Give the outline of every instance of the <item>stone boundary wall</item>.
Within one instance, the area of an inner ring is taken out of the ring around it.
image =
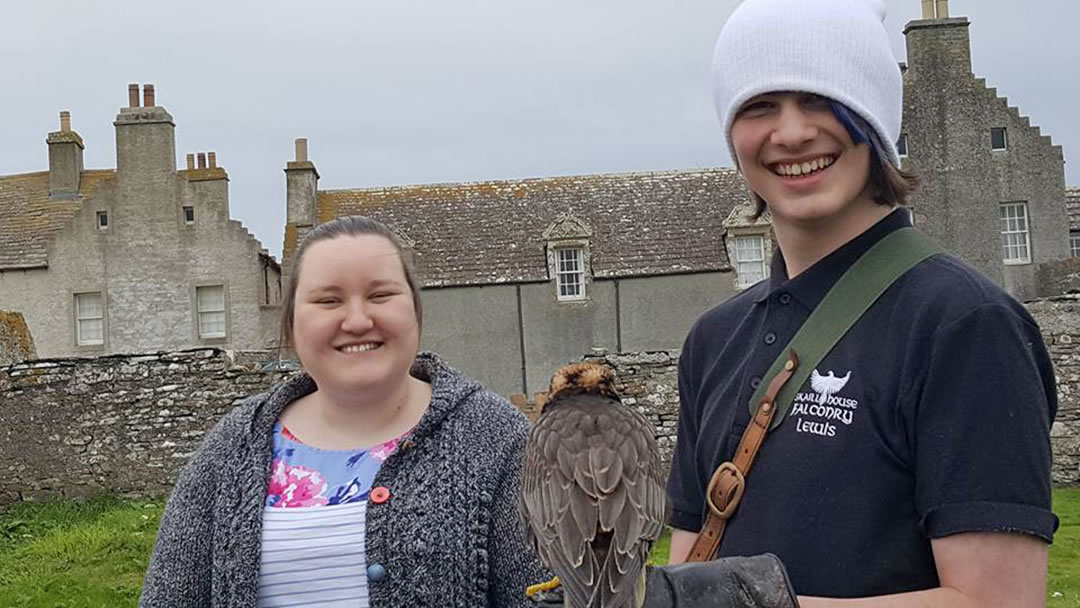
[[[1051,430],[1051,442],[1054,456],[1053,471],[1053,480],[1055,484],[1070,485],[1080,485],[1080,295],[1066,295],[1026,303],[1028,309],[1039,325],[1054,364],[1058,390],[1058,412]]]
[[[248,395],[263,392],[293,372],[260,370],[262,362],[274,359],[272,353],[238,353],[206,348],[179,352],[72,359],[34,360],[0,368],[0,501],[0,505],[20,500],[85,496],[104,491],[126,495],[157,495],[169,491],[177,472],[215,422]],[[1050,435],[1054,453],[1053,482],[1060,485],[1080,485],[1080,294],[1036,301],[1027,305],[1041,327],[1058,375],[1059,411]],[[625,403],[643,413],[653,423],[665,468],[669,465],[676,439],[678,410],[677,351],[591,355],[585,358],[612,366]]]
[[[37,360],[0,368],[0,504],[53,497],[80,497],[107,491],[127,495],[154,495],[168,492],[181,465],[199,445],[205,432],[222,416],[245,397],[263,391],[285,377],[285,372],[259,372],[257,361],[273,358],[269,354],[235,353],[209,348],[134,356],[116,355],[92,358]]]

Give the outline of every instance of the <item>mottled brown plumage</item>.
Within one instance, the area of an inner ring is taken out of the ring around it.
[[[552,380],[549,398],[528,439],[525,458],[522,509],[529,536],[542,560],[561,580],[568,608],[619,608],[639,606],[644,596],[644,568],[650,548],[662,531],[665,500],[661,464],[651,425],[641,414],[623,405],[614,389],[611,369],[595,364],[574,364],[558,370]]]

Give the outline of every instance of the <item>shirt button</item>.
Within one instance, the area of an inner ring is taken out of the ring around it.
[[[777,337],[775,333],[769,332],[764,337],[764,343],[767,345],[771,345],[776,342]]]
[[[368,566],[366,570],[368,581],[377,583],[385,580],[387,576],[387,572],[384,566],[378,563],[373,563]]]
[[[791,295],[787,293],[782,293],[778,298],[780,303],[784,305],[786,305],[790,303],[791,299]]]
[[[751,388],[756,390],[760,385],[762,380],[760,377],[755,376],[751,380],[750,384]]]
[[[380,486],[373,489],[370,494],[370,501],[376,504],[384,504],[390,497],[390,493],[389,489],[383,486]]]

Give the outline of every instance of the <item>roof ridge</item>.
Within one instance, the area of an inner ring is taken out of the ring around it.
[[[737,174],[737,170],[732,167],[712,167],[696,169],[678,169],[663,171],[648,171],[578,174],[571,174],[511,179],[501,179],[466,181],[427,182],[408,184],[397,184],[367,187],[331,189],[318,189],[319,193],[362,192],[388,191],[421,188],[460,188],[480,186],[507,185],[519,185],[529,183],[537,183],[570,180],[583,180],[603,178],[610,179],[617,178],[672,177],[694,175],[701,175],[712,173]]]
[[[22,178],[30,178],[46,176],[49,174],[49,170],[41,170],[32,172],[0,175],[0,180]],[[109,169],[85,169],[82,171],[82,175],[91,174],[95,175],[106,174],[114,174],[116,171],[114,167]]]

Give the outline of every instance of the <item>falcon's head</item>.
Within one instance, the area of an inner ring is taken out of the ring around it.
[[[558,398],[583,393],[589,393],[601,395],[622,402],[614,386],[615,377],[613,372],[609,367],[594,363],[573,363],[565,366],[557,370],[552,378],[548,393],[548,403],[553,402]]]

